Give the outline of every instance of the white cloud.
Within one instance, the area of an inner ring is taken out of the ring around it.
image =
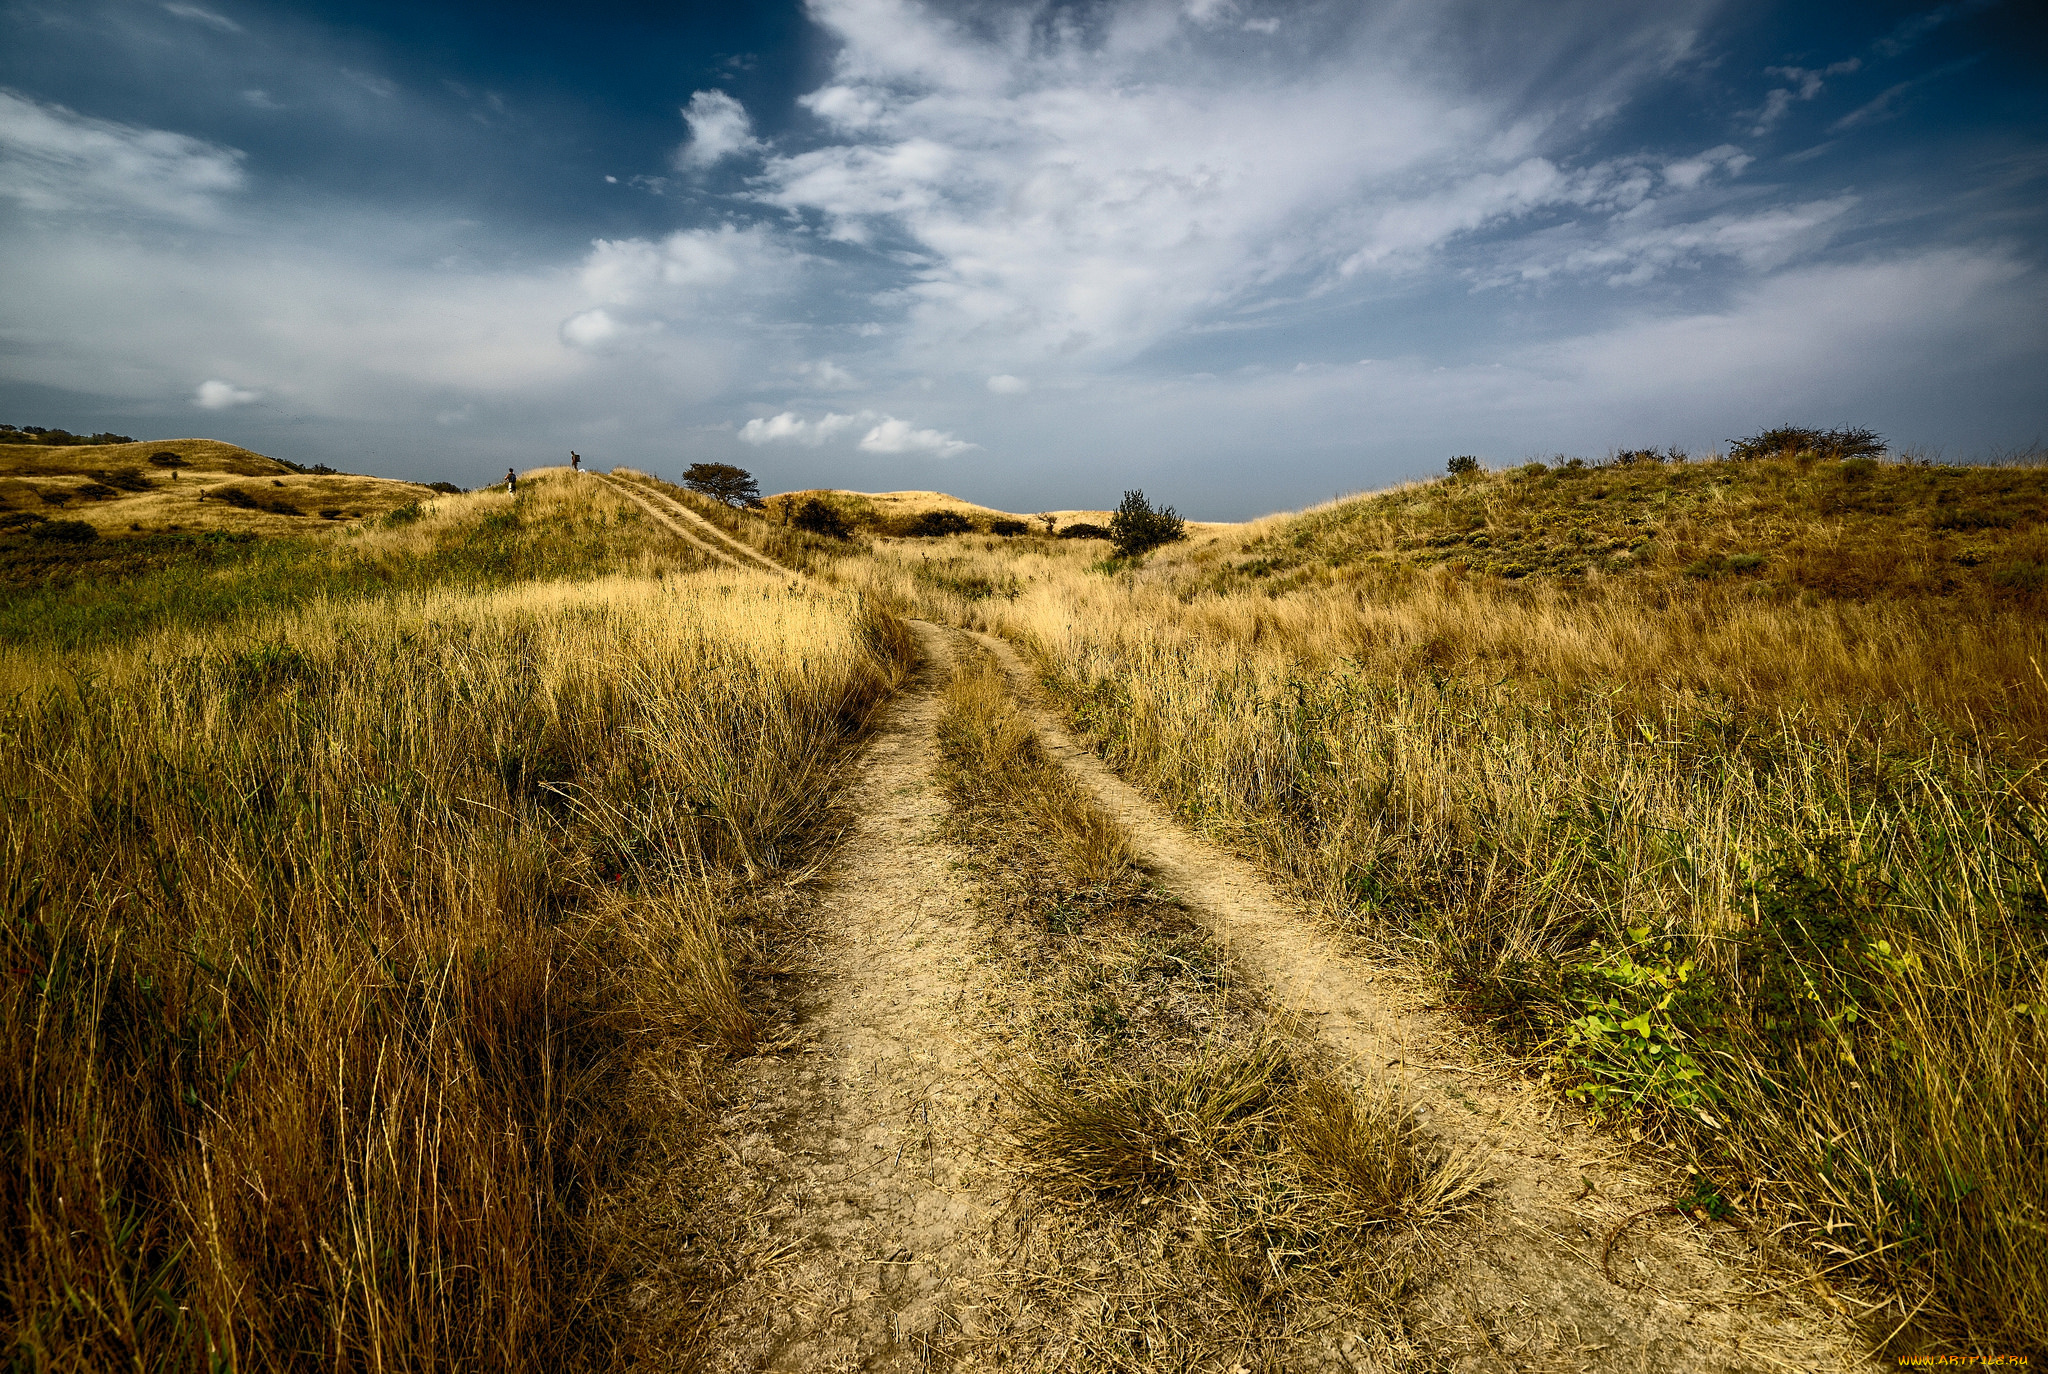
[[[588,349],[598,348],[618,340],[624,332],[618,322],[604,308],[593,308],[572,316],[563,323],[560,330],[563,341],[573,347]]]
[[[865,411],[855,414],[841,414],[829,412],[817,421],[807,421],[793,412],[785,411],[771,417],[752,419],[740,429],[737,436],[741,441],[757,446],[779,442],[792,442],[811,447],[817,447],[834,437],[878,417],[872,412]]]
[[[343,77],[371,94],[384,99],[394,98],[399,90],[396,84],[387,78],[374,74],[355,69],[343,68],[339,70]]]
[[[775,443],[791,443],[815,448],[864,424],[870,426],[856,445],[860,451],[879,454],[951,457],[981,447],[940,430],[917,427],[910,421],[869,411],[847,414],[829,412],[815,421],[807,420],[791,410],[771,416],[751,419],[736,434],[742,442],[757,446]]]
[[[1773,270],[1826,243],[1837,221],[1857,203],[1852,195],[1745,214],[1725,213],[1697,221],[1649,226],[1638,220],[1619,221],[1593,242],[1571,245],[1562,243],[1546,244],[1553,251],[1533,254],[1482,280],[1496,286],[1515,281],[1540,281],[1557,275],[1595,275],[1616,286],[1639,285],[1670,269],[1696,267],[1711,259],[1732,259],[1753,270]]]
[[[1811,101],[1823,91],[1827,79],[1856,72],[1863,66],[1862,59],[1853,57],[1818,69],[1811,69],[1791,66],[1765,68],[1765,75],[1778,77],[1790,84],[1769,90],[1766,95],[1765,103],[1758,112],[1752,136],[1763,137],[1788,113],[1794,102]]]
[[[1695,156],[1665,164],[1660,172],[1666,184],[1680,191],[1694,190],[1718,167],[1732,176],[1737,175],[1755,160],[1736,145],[1723,144]]]
[[[1027,378],[1006,374],[998,374],[989,376],[985,385],[990,392],[1000,395],[1012,395],[1024,393],[1030,389],[1030,383]]]
[[[175,133],[97,119],[0,91],[0,192],[39,212],[116,209],[200,222],[217,216],[219,198],[242,187],[241,152]]]
[[[760,226],[743,229],[728,225],[715,229],[678,231],[662,239],[595,240],[581,271],[583,287],[593,298],[612,306],[638,306],[736,285],[757,291],[786,288],[799,257]]]
[[[208,410],[222,410],[252,403],[260,399],[260,393],[244,389],[222,380],[212,379],[203,382],[197,387],[192,402],[197,407]]]
[[[761,146],[752,134],[750,119],[741,102],[721,90],[699,91],[693,93],[689,104],[682,112],[690,130],[690,138],[675,154],[678,168],[708,168],[726,157],[755,150]]]
[[[888,417],[869,430],[857,446],[864,452],[891,454],[923,454],[940,457],[951,457],[981,447],[935,429],[914,427],[909,421]]]
[[[176,17],[205,25],[226,33],[241,33],[243,27],[231,19],[218,13],[193,4],[175,2],[163,4],[164,10]]]

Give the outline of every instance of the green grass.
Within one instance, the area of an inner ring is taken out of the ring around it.
[[[170,625],[196,627],[265,616],[319,597],[342,599],[387,595],[433,587],[478,590],[527,582],[599,576],[654,558],[656,566],[679,567],[694,561],[662,539],[638,540],[638,512],[613,512],[599,507],[538,505],[530,498],[543,485],[529,481],[526,498],[508,508],[486,509],[435,529],[429,547],[395,546],[377,541],[378,531],[404,528],[418,519],[418,507],[401,508],[360,528],[270,539],[224,532],[154,533],[71,545],[36,539],[27,531],[0,532],[0,646],[36,652],[75,652],[126,641]]]

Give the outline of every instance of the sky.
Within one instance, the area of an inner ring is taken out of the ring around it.
[[[537,4],[366,0],[0,0],[0,421],[157,437],[214,436],[299,462],[465,485],[580,454],[673,477],[692,461],[739,463],[765,488],[940,489],[1009,510],[1108,506],[1135,487],[1195,518],[1236,519],[1438,472],[1457,453],[1494,465],[1655,445],[1703,452],[1774,424],[1873,426],[1900,450],[1967,461],[2048,438],[2048,15],[2017,0],[1845,5],[1596,0],[1102,0],[1098,3]]]

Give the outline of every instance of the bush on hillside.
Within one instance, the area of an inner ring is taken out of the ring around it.
[[[836,508],[817,497],[809,497],[798,507],[791,518],[791,523],[801,530],[835,540],[846,540],[852,536],[852,528]]]
[[[959,511],[951,510],[933,510],[920,513],[908,527],[908,534],[915,537],[940,537],[974,532],[976,528],[971,520]]]
[[[438,494],[447,495],[461,494],[462,489],[455,484],[445,481],[437,481],[427,484],[430,489]]]
[[[1461,455],[1449,459],[1446,466],[1447,474],[1453,477],[1460,477],[1478,474],[1482,467],[1477,456]]]
[[[58,520],[41,522],[28,528],[29,537],[42,541],[74,544],[87,543],[97,540],[99,536],[96,528],[87,522],[75,520]]]
[[[1110,531],[1100,526],[1084,522],[1079,522],[1058,531],[1056,537],[1062,539],[1111,539]]]
[[[1026,534],[1030,528],[1025,521],[1011,519],[998,519],[990,522],[989,533],[1005,537],[1013,537]]]
[[[1109,534],[1120,557],[1134,557],[1185,537],[1185,522],[1170,505],[1154,509],[1140,489],[1126,492],[1111,520]]]
[[[169,468],[189,466],[188,462],[178,454],[167,450],[163,450],[150,454],[148,460],[154,466]]]
[[[1887,451],[1882,436],[1867,428],[1844,428],[1824,430],[1802,427],[1780,426],[1743,439],[1730,441],[1729,458],[1740,460],[1809,455],[1823,460],[1842,460],[1858,458],[1877,458]]]

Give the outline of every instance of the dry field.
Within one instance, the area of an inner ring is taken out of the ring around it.
[[[2039,1350],[2048,1338],[2048,1159],[2047,888],[2039,765],[2048,746],[2048,628],[2041,611],[2048,546],[2048,472],[1785,461],[1517,471],[1419,486],[1192,539],[1128,566],[1052,541],[953,540],[949,549],[880,546],[865,586],[923,614],[1003,635],[1029,651],[1050,693],[1122,775],[1316,906],[1332,939],[1419,968],[1494,1051],[1624,1133],[1661,1146],[1704,1210],[1800,1243],[1840,1279],[1862,1281],[1876,1340],[1915,1322],[1983,1352]]]
[[[0,1334],[19,1368],[1401,1370],[1868,1368],[1904,1352],[2038,1354],[2048,1336],[2044,829],[2037,767],[2048,747],[2042,473],[1784,462],[1521,470],[1412,487],[1192,537],[1133,563],[1093,541],[886,534],[947,497],[915,492],[837,541],[634,474],[532,473],[519,490],[399,502],[373,518],[260,539],[53,541],[0,530],[1,1055]]]

